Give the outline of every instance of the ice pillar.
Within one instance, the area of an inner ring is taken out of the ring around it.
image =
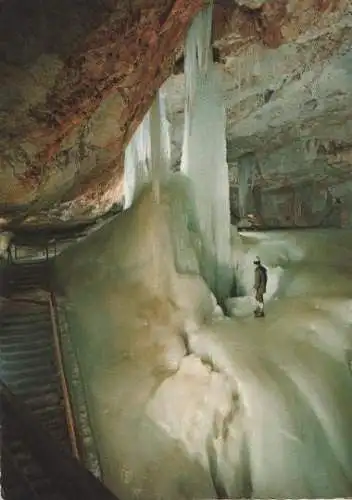
[[[212,16],[212,4],[196,16],[188,32],[185,49],[185,121],[181,171],[189,177],[193,186],[195,207],[203,243],[201,261],[202,274],[219,301],[228,295],[233,279],[233,272],[231,263],[229,181],[226,154],[226,119],[223,101],[218,84],[212,57],[211,42]]]
[[[129,208],[143,185],[149,178],[151,149],[150,132],[150,113],[148,112],[139,126],[136,131],[125,150],[124,177],[124,207],[125,209]]]
[[[250,184],[253,179],[255,173],[256,161],[255,157],[252,153],[248,153],[240,158],[238,162],[238,201],[240,217],[245,217],[247,212],[247,207],[248,195],[250,188]]]

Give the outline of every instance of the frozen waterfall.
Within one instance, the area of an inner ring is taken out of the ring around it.
[[[124,208],[126,209],[130,207],[134,199],[139,192],[144,183],[148,181],[149,177],[149,167],[151,151],[150,134],[150,114],[148,112],[141,123],[127,146],[125,151],[124,174]]]
[[[165,97],[163,91],[159,90],[153,103],[150,109],[137,129],[125,150],[124,175],[124,209],[129,208],[144,186],[149,182],[153,182],[156,198],[158,198],[159,184],[167,178],[171,165],[171,150],[170,127],[166,114]]]
[[[226,141],[225,132],[226,120],[223,102],[212,57],[211,42],[212,16],[212,4],[196,16],[188,32],[185,48],[185,120],[181,170],[191,181],[203,245],[201,262],[202,274],[212,290],[221,302],[228,294],[232,283],[233,275],[230,259],[230,215],[228,167],[226,157]]]

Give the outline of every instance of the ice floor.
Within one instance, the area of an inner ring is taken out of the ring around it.
[[[319,498],[352,496],[352,379],[348,364],[352,343],[351,327],[352,313],[352,231],[307,231],[233,235],[233,256],[239,288],[244,297],[230,302],[233,318],[223,318],[214,313],[214,301],[198,270],[197,253],[198,237],[192,230],[183,204],[166,190],[161,206],[155,205],[148,193],[143,194],[138,204],[58,258],[58,275],[66,296],[69,323],[86,384],[86,393],[106,483],[122,500],[141,499],[145,500],[237,497],[276,498]],[[258,254],[269,270],[266,318],[254,319],[250,299],[253,276],[253,258]]]

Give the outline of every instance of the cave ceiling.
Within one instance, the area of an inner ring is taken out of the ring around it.
[[[89,220],[100,216],[121,200],[122,190],[124,148],[149,107],[157,89],[162,85],[166,93],[168,114],[172,126],[173,162],[176,169],[180,159],[183,122],[182,44],[191,19],[204,5],[202,0],[36,0],[26,3],[21,0],[1,0],[0,7],[0,214],[2,223],[41,224]],[[337,197],[350,212],[350,170],[352,161],[352,5],[348,0],[216,0],[214,8],[213,44],[227,112],[227,137],[233,213],[238,211],[237,194],[238,172],[242,165],[252,165],[252,191],[261,194],[249,201],[253,212],[268,212],[259,214],[263,223],[273,221],[279,212],[284,213],[287,224],[293,224],[303,213],[314,222],[321,219],[321,210]]]

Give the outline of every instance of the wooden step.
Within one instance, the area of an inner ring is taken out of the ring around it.
[[[68,433],[59,368],[57,362],[49,303],[25,302],[7,300],[2,303],[0,314],[0,376],[9,387],[12,392],[22,400],[56,441],[59,446],[71,451],[71,445]],[[9,429],[5,419],[2,439],[7,451],[3,457],[6,472],[18,479],[14,481],[9,478],[6,482],[6,500],[64,500],[61,496],[16,433],[16,429]],[[11,300],[11,293],[26,289],[39,289],[48,279],[48,268],[42,263],[21,265],[15,263],[5,270],[3,287],[7,295]]]

